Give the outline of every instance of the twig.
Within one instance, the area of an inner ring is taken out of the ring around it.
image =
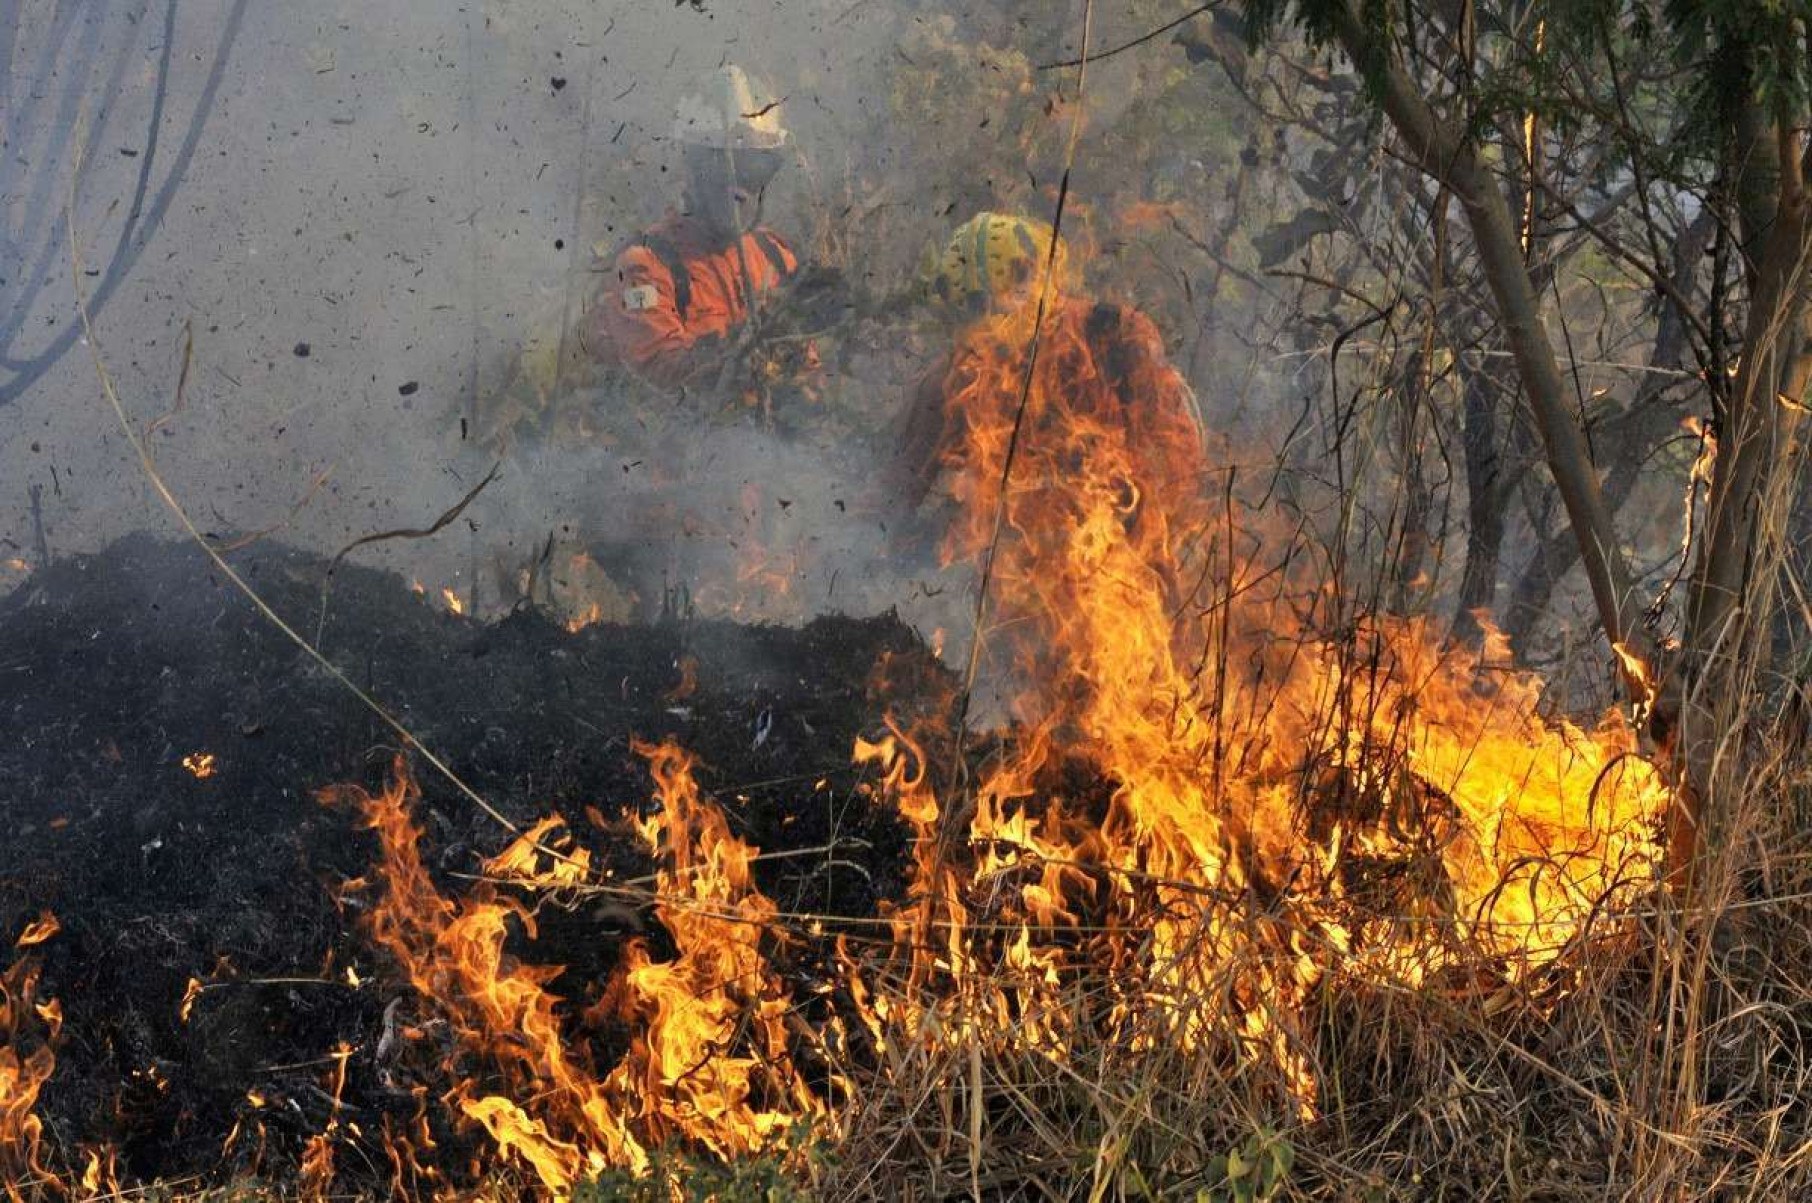
[[[193,341],[191,322],[185,318],[181,366],[173,404],[171,409],[148,425],[144,432],[144,438],[148,440],[155,433],[169,424],[184,410],[186,402],[186,389],[191,370]]]
[[[33,482],[28,488],[33,529],[34,550],[38,560],[38,566],[40,570],[49,566],[51,559],[44,527],[42,505],[42,484]]]
[[[219,545],[224,554],[241,550],[289,526],[300,512],[309,504],[331,476],[332,468],[328,467],[316,475],[308,489],[283,519],[271,525],[249,533]]]
[[[496,477],[503,461],[498,460],[480,481],[461,498],[454,506],[443,513],[427,528],[400,528],[363,536],[342,547],[332,559],[326,575],[331,576],[342,560],[352,551],[362,546],[393,539],[419,539],[433,536],[459,517],[469,505]]]
[[[1072,59],[1037,65],[1035,69],[1041,71],[1055,70],[1070,67],[1082,67],[1089,63],[1102,61],[1139,46],[1218,7],[1222,0],[1210,0],[1174,19],[1128,42],[1090,56],[1085,43],[1081,56]]]
[[[322,638],[332,577],[342,560],[354,550],[362,546],[393,539],[415,539],[432,537],[458,518],[469,505],[497,476],[502,464],[501,458],[491,468],[484,477],[451,508],[443,513],[429,527],[395,529],[363,536],[344,546],[333,557],[323,577],[320,612],[315,637],[317,644]]]

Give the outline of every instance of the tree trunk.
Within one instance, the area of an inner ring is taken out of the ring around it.
[[[1753,104],[1739,124],[1737,143],[1739,220],[1749,297],[1741,360],[1727,403],[1717,417],[1718,452],[1708,505],[1705,537],[1690,588],[1681,671],[1673,675],[1656,714],[1659,735],[1670,743],[1684,783],[1669,831],[1671,862],[1684,869],[1698,852],[1719,757],[1741,700],[1752,694],[1750,679],[1768,632],[1773,589],[1770,547],[1783,539],[1791,483],[1797,475],[1806,388],[1812,369],[1812,311],[1807,294],[1812,238],[1796,129],[1763,116]]]
[[[1676,427],[1674,414],[1662,404],[1665,393],[1676,383],[1675,374],[1688,362],[1687,321],[1676,300],[1660,298],[1656,335],[1647,361],[1651,371],[1637,389],[1626,418],[1618,420],[1616,431],[1604,442],[1623,448],[1604,476],[1603,491],[1608,506],[1615,516],[1646,473],[1647,456],[1654,443]],[[1514,645],[1524,645],[1548,606],[1554,587],[1579,558],[1578,544],[1565,531],[1558,539],[1539,544],[1515,587],[1503,615],[1504,630]],[[1680,234],[1674,249],[1671,277],[1674,296],[1690,296],[1694,277],[1716,226],[1713,214],[1706,210]]]
[[[1474,368],[1461,366],[1464,395],[1462,439],[1468,496],[1468,521],[1466,554],[1451,631],[1454,638],[1476,647],[1482,642],[1483,630],[1476,617],[1477,611],[1490,609],[1496,589],[1501,551],[1505,532],[1505,496],[1500,439],[1493,392],[1486,374]]]
[[[1522,253],[1521,243],[1500,185],[1484,166],[1462,126],[1442,120],[1417,90],[1389,49],[1347,4],[1333,14],[1337,35],[1349,57],[1372,84],[1385,113],[1422,171],[1448,186],[1461,203],[1550,468],[1577,539],[1599,617],[1612,643],[1624,645],[1644,662],[1652,655],[1638,618],[1640,608],[1632,592],[1627,569],[1580,425],[1569,400]],[[1646,685],[1626,667],[1624,684],[1632,696],[1646,696]]]

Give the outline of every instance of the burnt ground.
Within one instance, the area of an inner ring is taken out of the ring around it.
[[[42,948],[43,996],[59,999],[66,1021],[40,1108],[47,1139],[69,1165],[79,1145],[114,1144],[127,1177],[217,1181],[248,1171],[284,1176],[329,1115],[332,1050],[353,1045],[343,1113],[371,1128],[399,1105],[367,1064],[395,979],[336,897],[342,883],[369,870],[376,842],[347,811],[324,808],[313,792],[334,782],[380,786],[397,752],[398,737],[253,610],[196,548],[133,536],[100,554],[51,564],[0,604],[0,941],[48,909],[63,926]],[[530,611],[488,626],[440,611],[394,576],[342,564],[334,574],[319,644],[331,660],[381,700],[487,798],[520,823],[558,809],[603,863],[646,872],[648,861],[617,825],[586,822],[587,806],[609,816],[648,803],[652,782],[629,741],[671,736],[701,756],[700,780],[764,852],[837,845],[838,853],[762,862],[759,883],[785,909],[867,915],[903,887],[905,839],[898,821],[857,794],[849,753],[857,733],[876,734],[884,707],[919,705],[950,688],[942,669],[898,618],[820,618],[800,629],[675,620],[648,627],[594,626],[573,634]],[[449,892],[507,837],[419,762],[427,857]],[[231,557],[275,609],[312,635],[320,618],[326,562],[267,542]],[[526,958],[573,965],[564,986],[589,991],[611,971],[622,930],[580,919],[547,925]],[[268,1101],[256,1116],[269,1140],[262,1152],[243,1137],[223,1156],[230,1131],[250,1114],[249,1091]],[[381,1187],[388,1167],[342,1158],[342,1185]],[[178,1014],[191,977],[214,983],[183,1023]],[[182,762],[200,751],[215,755],[215,775],[199,780]],[[690,657],[697,687],[683,685]]]

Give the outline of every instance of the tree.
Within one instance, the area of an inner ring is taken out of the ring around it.
[[[1715,817],[1715,767],[1726,745],[1732,706],[1756,687],[1755,666],[1768,631],[1780,542],[1801,452],[1799,436],[1812,353],[1807,265],[1812,239],[1805,185],[1809,154],[1804,133],[1812,116],[1812,6],[1801,0],[1761,4],[1748,0],[1504,0],[1246,0],[1247,35],[1258,45],[1292,22],[1313,48],[1337,54],[1353,67],[1394,133],[1401,154],[1460,206],[1525,402],[1567,515],[1572,541],[1631,700],[1651,711],[1651,730],[1681,778],[1681,800],[1669,828],[1675,874],[1690,866],[1704,821]],[[1570,222],[1670,303],[1658,311],[1688,328],[1713,419],[1717,450],[1704,526],[1686,593],[1680,647],[1664,647],[1650,634],[1600,473],[1544,313],[1540,264],[1528,255],[1530,233],[1545,212]],[[1682,194],[1706,215],[1716,245],[1709,272],[1663,242],[1655,208]],[[1550,123],[1620,149],[1613,162],[1592,164],[1554,155],[1542,130]],[[1629,198],[1613,207],[1640,214],[1635,239],[1577,205],[1585,192],[1614,203],[1618,190]],[[1665,76],[1631,70],[1631,62],[1666,65]]]

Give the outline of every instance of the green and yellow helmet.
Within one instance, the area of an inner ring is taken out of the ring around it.
[[[921,280],[929,295],[950,304],[967,305],[993,302],[1038,289],[1046,262],[1051,263],[1058,288],[1068,284],[1068,249],[1050,224],[1034,218],[983,211],[957,229],[940,250],[931,251],[921,269]]]

